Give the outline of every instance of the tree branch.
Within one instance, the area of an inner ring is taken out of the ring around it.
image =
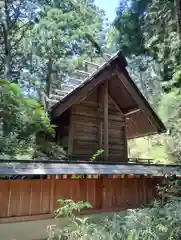
[[[20,8],[22,4],[23,0],[21,1],[20,1],[19,5],[15,8],[13,8],[14,12],[14,13],[11,17],[11,19],[14,19],[11,23],[9,27],[9,29],[12,29],[16,23],[20,15]]]
[[[11,39],[13,39],[16,33],[21,29],[27,25],[27,23],[22,23],[24,24],[19,27],[20,28],[14,29],[14,33],[11,34]],[[21,22],[22,22],[22,21],[21,20]]]
[[[16,45],[17,46],[18,43],[25,37],[25,33],[26,33],[29,27],[29,23],[26,28],[27,29],[24,29],[20,37],[19,36],[19,40],[18,38],[14,43],[13,45],[12,43],[12,47],[13,49]],[[26,24],[25,23],[25,25],[26,25]]]

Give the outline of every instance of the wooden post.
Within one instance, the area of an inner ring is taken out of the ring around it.
[[[124,144],[124,149],[125,147],[124,152],[125,153],[124,156],[126,159],[127,162],[128,160],[128,146],[127,131],[127,127],[125,126],[123,126],[123,130]]]
[[[30,183],[30,198],[29,211],[29,215],[31,215],[32,209],[32,197],[33,193],[32,188],[32,183]]]
[[[8,184],[8,192],[9,190],[8,199],[8,206],[7,217],[11,216],[10,215],[10,211],[11,201],[11,196],[12,192],[10,183],[11,183],[9,179]]]
[[[99,124],[98,134],[99,140],[99,146],[102,150],[103,146],[103,135],[102,137],[103,133],[103,122],[101,109],[103,102],[103,89],[102,87],[104,86],[100,85],[98,89],[98,108]]]
[[[103,146],[102,136],[103,130],[103,123],[100,119],[99,126],[99,146],[102,150]]]
[[[109,80],[105,81],[104,88],[104,159],[107,160],[108,160],[109,154],[109,150],[108,135],[108,81]]]
[[[55,205],[55,177],[53,174],[50,181],[50,188],[51,186],[50,193],[50,213],[54,213],[55,207],[54,203]]]
[[[73,148],[74,136],[74,124],[72,122],[72,115],[70,118],[69,129],[68,144],[68,157],[71,157],[73,152]]]

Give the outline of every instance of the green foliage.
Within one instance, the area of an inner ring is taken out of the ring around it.
[[[94,161],[103,154],[104,150],[105,149],[101,149],[97,150],[97,151],[90,159],[91,162]]]
[[[180,84],[180,76],[179,78],[181,59],[181,44],[178,26],[177,13],[175,5],[175,1],[165,0],[166,1],[158,0],[132,0],[129,6],[123,5],[121,1],[120,5],[120,9],[117,14],[117,18],[115,22],[115,26],[119,32],[119,36],[118,41],[120,48],[123,49],[126,55],[131,57],[134,56],[145,57],[153,60],[157,66],[156,72],[160,79],[164,84],[163,89],[166,91],[170,91],[172,86],[179,88]]]
[[[164,240],[166,239],[171,240],[175,240],[180,238],[181,230],[180,224],[181,220],[180,212],[181,206],[181,198],[177,196],[180,191],[180,181],[168,181],[168,184],[158,187],[159,193],[161,197],[159,201],[155,201],[147,208],[142,209],[128,210],[127,212],[123,213],[114,214],[113,217],[107,217],[101,221],[96,221],[86,217],[79,218],[74,216],[73,211],[84,207],[84,202],[76,203],[71,200],[63,201],[59,201],[67,206],[65,207],[63,206],[62,214],[70,219],[70,224],[62,229],[58,229],[54,228],[53,235],[49,227],[49,236],[54,236],[48,240],[63,239],[76,239],[74,240],[83,239],[87,240],[91,239],[95,239],[108,240],[106,239],[123,240]]]
[[[169,201],[174,199],[180,192],[180,190],[181,182],[178,180],[174,180],[176,181],[167,181],[167,184],[161,186],[157,186],[158,195],[160,196],[160,204],[163,206]]]
[[[63,200],[61,199],[56,202],[60,203],[60,208],[57,209],[55,213],[56,214],[56,218],[63,217],[67,217],[72,218],[76,217],[74,216],[75,212],[79,212],[84,209],[87,208],[92,208],[92,206],[87,202],[80,201],[78,202],[74,202],[74,201],[70,199],[68,200]]]
[[[76,2],[70,0],[68,1],[63,0],[59,1],[53,1],[49,3],[41,5],[42,11],[41,17],[37,24],[34,24],[33,27],[28,36],[24,38],[23,48],[26,52],[26,58],[27,60],[25,77],[31,78],[31,83],[34,77],[39,80],[43,85],[40,87],[48,96],[54,88],[60,87],[62,82],[67,80],[67,76],[71,74],[75,67],[82,66],[85,59],[90,60],[97,55],[93,46],[87,38],[88,33],[97,41],[103,44],[105,36],[103,29],[104,13],[97,8],[96,7],[93,1],[87,1],[83,0]],[[33,88],[32,84],[27,88]]]
[[[171,92],[163,95],[160,104],[159,111],[166,125],[169,130],[169,134],[165,139],[165,143],[168,155],[171,161],[180,162],[180,142],[181,130],[180,132],[181,123],[180,119],[181,115],[181,96],[179,90],[175,90]]]
[[[153,162],[158,163],[168,163],[166,164],[173,162],[169,158],[166,151],[166,145],[165,145],[167,137],[165,136],[161,135],[163,136],[158,136],[146,137],[128,141],[129,157],[133,158],[148,159],[152,159]]]
[[[69,225],[62,229],[58,229],[54,226],[53,230],[49,227],[49,240],[64,239],[87,240],[92,239],[99,240],[105,240],[109,239],[118,240],[162,240],[168,239],[169,240],[173,240],[180,239],[181,233],[181,228],[180,224],[181,220],[180,212],[181,208],[181,199],[179,196],[181,183],[178,179],[177,181],[168,181],[167,185],[158,186],[158,190],[160,197],[161,195],[160,201],[154,201],[149,207],[141,209],[129,210],[123,213],[114,214],[113,217],[107,217],[101,221],[96,221],[90,218],[85,217],[79,218],[74,215],[73,211],[84,207],[87,203],[80,202],[76,203],[71,200],[63,201],[59,202],[65,204],[65,208],[63,204],[63,209],[61,212],[64,216],[69,217],[70,223]]]
[[[159,115],[166,126],[169,132],[160,136],[155,136],[139,139],[129,141],[130,156],[133,157],[147,158],[151,158],[157,162],[159,161],[165,163],[180,163],[181,157],[180,159],[181,150],[180,144],[181,130],[180,132],[181,126],[181,96],[179,90],[175,89],[168,93],[164,93],[160,95],[160,99],[159,103],[158,110]]]
[[[0,77],[15,81],[20,83],[26,91],[29,97],[35,97],[43,101],[44,92],[48,97],[55,88],[60,88],[63,81],[67,80],[67,76],[69,76],[77,65],[82,66],[85,59],[90,60],[98,55],[88,39],[86,35],[90,35],[97,42],[102,45],[105,44],[106,26],[106,21],[104,12],[98,9],[93,0],[83,0],[79,1],[69,0],[48,1],[44,0],[17,0],[7,1],[3,0],[0,6]]]
[[[181,63],[181,48],[180,31],[178,21],[178,9],[176,5],[177,1],[163,0],[132,0],[128,2],[126,1],[120,1],[120,5],[118,9],[114,25],[116,29],[116,36],[113,36],[116,42],[116,46],[122,50],[129,59],[129,63],[128,68],[134,80],[146,98],[159,113],[159,115],[164,122],[170,134],[165,134],[161,137],[149,138],[149,144],[147,144],[148,140],[138,140],[132,141],[131,145],[133,146],[136,155],[147,155],[154,158],[162,158],[158,160],[166,162],[180,161],[180,140],[181,136],[180,127],[180,109]],[[139,144],[139,141],[142,141],[143,145]],[[145,145],[149,145],[148,147],[144,147]],[[155,145],[155,139],[157,143]]]
[[[24,95],[22,90],[18,84],[8,82],[4,80],[0,80],[0,121],[1,125],[0,144],[0,152],[3,158],[6,156],[16,158],[20,156],[30,159],[35,158],[42,156],[47,157],[55,157],[57,153],[55,149],[54,143],[48,143],[45,138],[45,136],[54,136],[54,130],[47,115],[41,105],[35,99],[31,99],[25,96]],[[39,134],[43,137],[42,141],[37,142]],[[57,155],[58,158],[63,156],[63,151],[59,150],[60,155]]]

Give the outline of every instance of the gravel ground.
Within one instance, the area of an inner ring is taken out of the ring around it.
[[[47,239],[47,236],[46,229],[48,225],[57,225],[58,228],[64,227],[68,224],[68,220],[64,218],[60,218],[62,219],[52,219],[44,220],[32,221],[20,222],[4,224],[0,224],[0,240],[43,240]],[[111,217],[113,216],[113,213],[96,213],[98,214],[85,215],[87,216],[83,215],[80,217],[85,217],[89,216],[92,221],[95,222],[101,222],[106,216]]]

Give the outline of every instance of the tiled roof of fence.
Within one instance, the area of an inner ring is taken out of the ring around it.
[[[42,162],[21,162],[11,162],[0,162],[0,174],[13,175],[43,175],[50,174],[48,175],[63,174],[134,174],[143,175],[162,176],[166,174],[169,175],[175,175],[179,176],[181,171],[179,166],[175,165],[151,164],[129,163],[107,163],[109,164],[97,163],[68,163],[46,162],[48,163]]]

